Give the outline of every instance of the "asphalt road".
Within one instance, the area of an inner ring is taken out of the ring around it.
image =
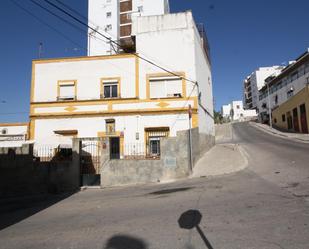
[[[203,249],[305,249],[309,249],[309,200],[305,187],[308,181],[309,167],[309,145],[292,142],[268,135],[244,123],[234,125],[233,142],[241,144],[248,155],[249,165],[247,169],[234,174],[220,177],[192,179],[168,184],[148,185],[100,190],[86,190],[67,197],[57,203],[44,201],[27,205],[22,210],[7,211],[0,214],[0,248],[27,248],[32,249],[55,248],[59,249],[78,248],[125,249],[182,249]]]

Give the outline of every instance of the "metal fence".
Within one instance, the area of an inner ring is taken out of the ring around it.
[[[36,160],[42,162],[47,162],[56,161],[54,162],[61,161],[71,161],[72,159],[72,148],[65,148],[57,147],[50,145],[42,145],[38,146],[34,146],[33,155],[35,159]]]
[[[97,139],[92,139],[86,140],[88,139],[83,139],[81,145],[80,159],[81,161],[81,173],[84,174],[100,174],[100,164],[103,144],[101,140]]]
[[[150,154],[146,144],[144,143],[126,143],[125,145],[124,143],[124,148],[123,155],[124,153],[123,159],[134,159],[138,160],[147,159],[158,159],[160,158],[160,154]]]

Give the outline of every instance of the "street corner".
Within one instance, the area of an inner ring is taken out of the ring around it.
[[[219,176],[228,174],[235,173],[244,169],[248,166],[248,155],[246,151],[238,144],[219,144],[212,148],[209,152],[205,153],[203,157],[197,162],[193,170],[192,178],[201,177],[206,177]]]

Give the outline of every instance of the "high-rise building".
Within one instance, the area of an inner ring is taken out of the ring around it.
[[[132,32],[132,20],[136,16],[144,16],[163,15],[169,13],[169,0],[88,0],[88,25],[95,30],[89,29],[88,32],[88,56],[103,55],[110,55],[120,53],[123,49],[130,52],[134,51],[134,37],[131,36]],[[98,31],[110,39],[110,41],[94,31],[94,30]],[[121,44],[121,49],[117,46],[114,42]]]
[[[265,79],[272,75],[275,76],[279,74],[284,67],[282,66],[274,66],[270,67],[261,67],[256,70],[249,75],[244,81],[244,108],[247,109],[257,109],[259,98],[258,100],[259,91],[265,84]]]

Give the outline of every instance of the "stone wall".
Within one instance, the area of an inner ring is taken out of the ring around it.
[[[188,177],[191,172],[190,161],[189,138],[189,131],[182,131],[177,133],[177,137],[165,138],[161,139],[161,158],[157,160],[152,159],[146,160],[101,160],[105,162],[101,167],[101,187],[135,184],[144,183],[158,182],[179,179]],[[192,129],[192,152],[193,162],[196,163],[200,157],[214,145],[215,141],[214,137],[204,134],[199,133],[198,128]]]
[[[78,162],[79,158],[78,151],[75,150],[73,145],[73,156],[72,160],[68,161],[54,162],[56,161],[44,162],[39,162],[33,159],[33,144],[26,144],[21,147],[11,148],[0,148],[0,198],[49,193],[56,193],[73,191],[79,188],[79,164]],[[79,148],[76,144],[75,149]]]

